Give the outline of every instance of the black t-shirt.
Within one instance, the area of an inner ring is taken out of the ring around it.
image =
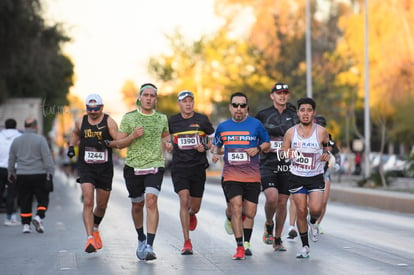
[[[268,132],[271,140],[271,147],[274,147],[274,143],[276,142],[280,144],[283,139],[283,137],[287,130],[299,122],[294,106],[289,104],[281,113],[276,109],[273,105],[267,108],[260,111],[256,114],[256,118],[260,120]],[[260,168],[268,167],[267,168],[275,169],[275,165],[280,163],[276,153],[272,152],[267,153],[262,153],[260,156]]]
[[[170,133],[173,138],[173,149],[172,168],[195,167],[193,166],[203,165],[207,168],[209,164],[206,157],[206,152],[198,152],[193,146],[200,143],[204,144],[208,144],[208,136],[214,133],[214,129],[207,116],[196,112],[194,114],[191,118],[185,119],[182,117],[180,113],[172,116],[168,119]]]

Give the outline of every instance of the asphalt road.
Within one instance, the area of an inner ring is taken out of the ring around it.
[[[51,202],[45,223],[46,231],[43,235],[38,233],[23,234],[20,227],[12,227],[0,226],[0,275],[21,274],[193,274],[338,274],[414,274],[414,252],[413,247],[414,215],[349,205],[335,201],[329,203],[327,213],[322,225],[324,233],[318,243],[311,243],[311,257],[307,259],[296,259],[295,255],[300,246],[300,241],[285,241],[287,252],[274,252],[271,246],[266,245],[261,241],[264,219],[264,196],[261,195],[251,244],[254,255],[243,261],[233,261],[231,258],[235,251],[235,237],[226,233],[223,226],[225,203],[221,188],[214,180],[207,183],[201,211],[198,215],[198,225],[196,230],[191,233],[194,255],[182,256],[179,251],[184,243],[178,214],[179,208],[178,196],[174,193],[170,177],[165,177],[159,201],[160,222],[154,245],[158,259],[148,262],[137,260],[135,253],[137,241],[130,214],[130,204],[120,170],[116,170],[112,192],[106,216],[101,224],[101,234],[104,247],[98,253],[88,254],[83,251],[86,240],[81,215],[80,189],[73,179],[67,180],[59,173],[55,177],[55,190],[51,195]]]

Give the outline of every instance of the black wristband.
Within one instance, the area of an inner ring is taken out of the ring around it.
[[[257,148],[259,153],[263,150],[261,148],[258,144]]]
[[[205,151],[208,151],[209,149],[207,145],[206,144],[202,144]]]

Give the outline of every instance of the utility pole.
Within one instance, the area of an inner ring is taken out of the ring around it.
[[[371,149],[370,139],[371,135],[370,124],[370,102],[369,79],[369,31],[368,24],[369,26],[368,13],[369,10],[368,5],[368,0],[365,0],[365,97],[364,120],[364,135],[365,139],[364,154],[364,165],[365,163],[364,176],[366,180],[371,176],[370,161],[369,157]]]
[[[306,88],[307,86],[306,91],[307,97],[312,97],[312,66],[311,45],[311,12],[310,1],[312,0],[306,0],[306,65],[306,84],[307,82]]]

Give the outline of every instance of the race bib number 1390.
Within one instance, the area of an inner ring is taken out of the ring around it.
[[[192,149],[200,143],[199,140],[199,136],[197,135],[179,135],[177,140],[177,144],[180,149],[183,150],[187,150]]]

